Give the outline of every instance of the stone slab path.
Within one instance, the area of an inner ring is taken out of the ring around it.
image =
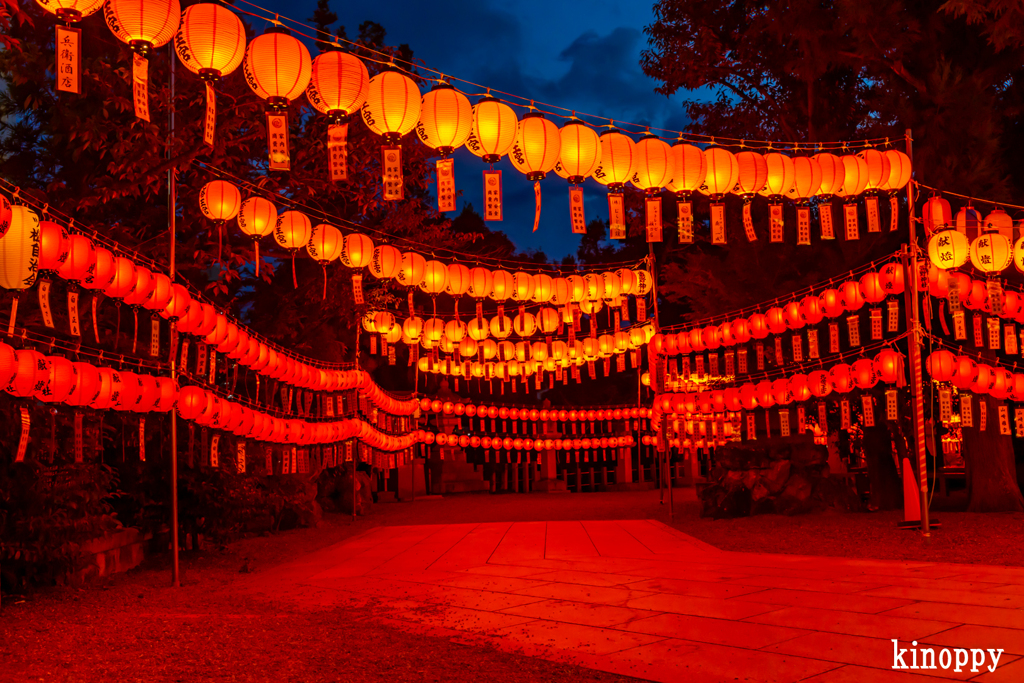
[[[253,578],[249,589],[310,607],[359,606],[398,628],[655,681],[812,681],[816,683],[953,679],[984,681],[1024,681],[1024,568],[724,552],[654,520],[523,522],[381,527]],[[989,672],[990,658],[974,673],[971,667],[894,672],[894,637],[902,648],[918,647],[1004,649],[995,672]]]

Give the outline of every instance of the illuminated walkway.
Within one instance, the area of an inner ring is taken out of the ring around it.
[[[645,679],[664,681],[872,681],[937,680],[929,676],[982,681],[1024,681],[1024,568],[866,560],[723,552],[656,521],[531,522],[382,527],[264,574],[252,589],[315,608],[349,603],[403,630],[420,632]],[[1003,648],[995,673],[989,673],[990,655],[975,673],[968,662],[961,670],[893,671],[895,637],[905,649],[916,639],[919,648]]]

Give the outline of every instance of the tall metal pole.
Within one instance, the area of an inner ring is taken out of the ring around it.
[[[670,518],[674,517],[671,478],[667,475],[668,459],[668,451],[666,442],[667,434],[666,422],[667,416],[662,414],[662,422],[659,431],[659,448],[664,448],[658,452],[659,485],[660,503],[664,503],[665,489],[667,486],[670,512]],[[655,333],[660,333],[660,322],[657,295],[657,284],[658,280],[656,260],[654,250],[653,242],[649,242],[649,249],[648,266],[650,270],[652,282],[652,305],[654,316]],[[656,368],[650,368],[651,382],[653,387],[661,386],[654,376]],[[655,392],[655,404],[660,400],[660,393]]]
[[[171,505],[172,587],[180,587],[178,502],[177,423],[177,411],[173,406],[170,412],[171,428]],[[175,261],[176,257],[176,185],[175,170],[172,166],[167,172],[168,199],[169,265],[169,280],[174,283],[176,275]],[[175,126],[174,106],[175,88],[175,57],[172,43],[167,46],[170,69],[170,95],[168,105],[168,113],[169,123],[167,153],[168,160],[173,157],[172,145]],[[170,360],[170,373],[172,382],[176,383],[176,361],[172,352]],[[176,322],[172,319],[170,323],[170,335],[172,351],[176,326]]]
[[[918,464],[922,532],[926,538],[930,537],[925,430],[923,407],[923,387],[922,376],[919,298],[918,245],[916,232],[913,182],[908,182],[907,189],[909,232],[909,257],[911,272],[905,273],[911,284],[910,336],[908,341],[912,376],[911,386],[914,409],[914,433]],[[906,128],[905,136],[907,156],[913,158],[911,130]]]

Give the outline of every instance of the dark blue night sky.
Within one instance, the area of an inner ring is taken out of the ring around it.
[[[643,28],[652,21],[652,2],[518,0],[513,3],[499,3],[492,0],[449,0],[440,4],[409,0],[354,3],[335,0],[331,6],[350,37],[356,36],[360,22],[371,20],[385,26],[389,45],[410,44],[416,57],[432,68],[460,78],[571,109],[643,125],[679,130],[686,124],[678,95],[670,99],[654,92],[656,82],[644,75],[639,65],[640,51],[647,46]],[[531,234],[534,202],[532,184],[503,159],[505,221],[489,225],[506,233],[521,250],[542,250],[555,261],[576,250],[580,238],[570,232],[567,182],[552,173],[542,184],[543,207],[539,232]],[[464,149],[456,153],[456,185],[461,194],[459,206],[468,201],[482,213],[482,170],[488,166]],[[607,216],[606,189],[591,179],[585,183],[587,219]],[[301,0],[294,2],[273,2],[263,6],[304,22],[315,10],[316,0]],[[420,144],[411,135],[405,144]],[[254,21],[257,32],[264,28]]]

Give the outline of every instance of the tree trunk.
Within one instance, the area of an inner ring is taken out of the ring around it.
[[[892,442],[889,430],[883,422],[880,426],[864,428],[863,448],[866,460],[871,490],[869,505],[872,509],[883,510],[896,510],[902,508],[902,483],[892,455]]]
[[[985,402],[987,406],[987,425],[984,431],[979,430],[980,404],[974,416],[975,427],[964,428],[963,454],[969,473],[969,512],[1024,511],[1024,499],[1017,484],[1014,453],[1010,436],[999,434],[998,407],[1002,402],[985,395],[977,395],[977,403]]]

